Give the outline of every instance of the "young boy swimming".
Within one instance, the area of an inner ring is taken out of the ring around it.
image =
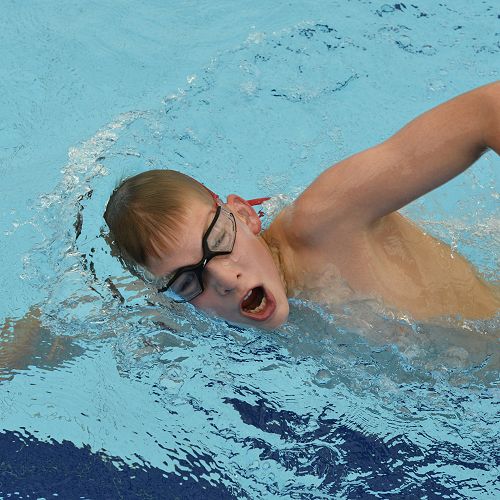
[[[262,232],[259,217],[249,202],[237,195],[229,195],[225,203],[194,179],[172,170],[152,170],[127,179],[112,194],[104,215],[114,241],[127,265],[142,269],[155,277],[160,292],[168,290],[199,308],[236,324],[272,329],[284,323],[289,313],[288,298],[299,296],[329,306],[370,298],[421,321],[447,316],[459,316],[463,318],[490,318],[498,312],[500,304],[499,293],[478,276],[470,264],[447,245],[426,234],[397,210],[463,172],[489,148],[500,154],[500,82],[495,82],[459,96],[421,115],[383,143],[352,156],[327,169]]]

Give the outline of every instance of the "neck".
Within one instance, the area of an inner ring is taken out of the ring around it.
[[[267,248],[270,252],[277,269],[283,286],[285,290],[287,296],[288,296],[291,283],[290,277],[287,275],[286,268],[284,265],[281,252],[280,251],[280,245],[278,240],[274,238],[268,229],[260,234],[261,241]]]

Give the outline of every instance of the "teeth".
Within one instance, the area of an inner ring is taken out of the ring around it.
[[[258,313],[262,311],[265,307],[267,303],[266,297],[264,296],[262,300],[260,305],[254,309],[253,310],[249,310],[249,312],[254,313]]]
[[[252,292],[252,290],[249,290],[247,294],[243,297],[242,301],[246,300],[251,294]]]

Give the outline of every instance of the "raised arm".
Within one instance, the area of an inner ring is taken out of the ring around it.
[[[296,201],[294,211],[294,223],[300,226],[298,232],[305,236],[318,235],[329,223],[346,224],[352,227],[368,226],[383,216],[400,208],[458,175],[478,159],[485,150],[490,148],[500,154],[500,82],[495,82],[459,96],[421,115],[383,143],[355,155],[329,168],[316,179]]]

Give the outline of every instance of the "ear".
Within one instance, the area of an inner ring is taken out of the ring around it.
[[[227,202],[226,203],[231,210],[249,227],[253,234],[258,235],[261,230],[261,221],[259,217],[252,206],[244,199],[239,196],[234,194],[230,194],[227,198]]]

